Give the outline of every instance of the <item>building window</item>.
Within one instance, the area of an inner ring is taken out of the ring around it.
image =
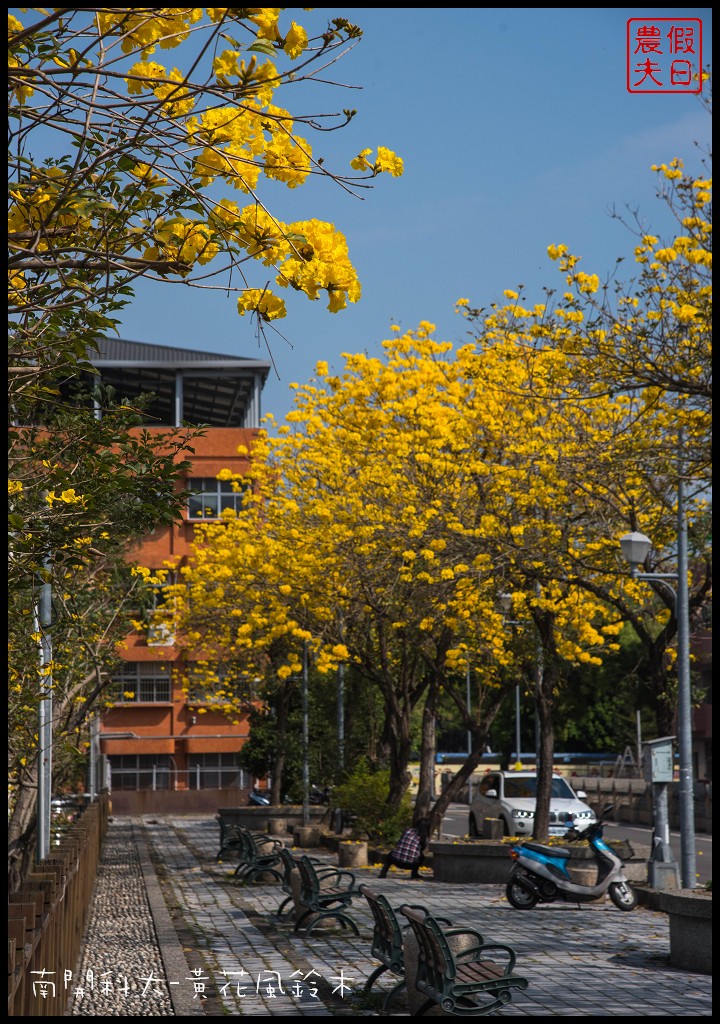
[[[245,773],[238,765],[238,754],[233,753],[188,754],[188,788],[193,789],[213,789],[243,787],[245,783]]]
[[[142,614],[146,627],[146,642],[150,647],[165,646],[173,646],[175,639],[172,623],[172,615],[175,603],[174,598],[169,596],[169,588],[177,583],[177,576],[175,572],[164,569],[150,570],[150,575],[145,596],[145,604]]]
[[[220,518],[222,512],[227,509],[232,509],[237,512],[241,508],[246,487],[241,485],[241,490],[234,490],[232,481],[226,480],[220,480],[212,478],[191,478],[187,480],[187,488],[191,493],[188,503],[188,520],[199,520]]]
[[[170,788],[170,755],[140,754],[142,755],[110,755],[111,786],[112,790],[166,790]]]
[[[255,678],[243,672],[236,663],[220,661],[186,663],[184,667],[183,684],[186,703],[193,704],[206,704],[230,702],[239,703],[250,703],[255,697],[257,682]]]
[[[170,664],[155,662],[125,662],[122,667],[113,673],[108,696],[114,703],[167,703],[172,701],[172,684]]]

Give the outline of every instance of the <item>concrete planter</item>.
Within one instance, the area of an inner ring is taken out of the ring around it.
[[[293,829],[294,845],[301,848],[314,848],[321,845],[321,831],[319,827],[315,826],[299,826]]]
[[[479,839],[456,842],[436,841],[428,844],[432,855],[433,875],[436,881],[455,883],[477,882],[486,884],[493,883],[505,884],[508,880],[512,863],[509,852],[510,843]],[[626,877],[631,881],[647,881],[647,847],[633,848],[627,841],[609,844],[624,861]],[[573,853],[569,866],[571,876],[585,883],[594,869],[594,854],[588,846],[570,847]]]
[[[341,841],[338,845],[338,861],[339,867],[354,868],[368,866],[368,843],[364,841]]]
[[[664,891],[658,894],[659,909],[668,914],[670,931],[670,962],[673,967],[705,974],[712,974],[712,893],[678,890],[672,892]]]
[[[433,857],[433,878],[440,882],[463,883],[471,882],[484,883],[504,883],[508,880],[511,864],[508,844],[491,840],[477,840],[465,842],[452,842],[438,841],[430,842],[429,849]]]

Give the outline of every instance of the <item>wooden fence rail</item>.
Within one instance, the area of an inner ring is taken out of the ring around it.
[[[71,988],[71,980],[79,955],[109,813],[109,796],[104,792],[91,804],[42,861],[37,862],[19,890],[9,895],[8,914],[8,971],[9,979],[8,1016],[64,1016]]]

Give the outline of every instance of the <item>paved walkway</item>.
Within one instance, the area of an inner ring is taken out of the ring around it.
[[[273,914],[284,896],[277,885],[239,886],[232,882],[233,863],[215,863],[220,829],[211,816],[116,818],[110,823],[84,947],[69,986],[69,1016],[382,1015],[380,998],[363,999],[362,985],[379,962],[370,956],[371,914],[364,900],[356,900],[351,913],[361,930],[359,938],[342,929],[319,930],[308,940],[292,931],[292,923],[275,922]],[[711,977],[670,968],[668,916],[643,907],[626,914],[608,902],[584,905],[547,905],[525,913],[511,908],[500,885],[436,883],[429,872],[416,881],[394,868],[383,881],[376,867],[355,870],[358,881],[370,881],[394,903],[417,902],[461,925],[478,928],[487,939],[507,943],[517,951],[516,971],[530,981],[497,1016],[712,1016]],[[389,1015],[409,1015],[406,997],[396,999]],[[387,992],[395,982],[387,973],[376,987]],[[337,862],[333,854],[325,853],[329,863]]]

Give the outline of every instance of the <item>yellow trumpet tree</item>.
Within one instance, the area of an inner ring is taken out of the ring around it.
[[[343,374],[333,375],[326,364],[318,364],[316,381],[296,388],[295,407],[273,438],[267,433],[252,451],[253,488],[244,511],[206,528],[177,593],[177,627],[191,647],[212,642],[258,673],[281,637],[285,664],[271,666],[277,678],[298,672],[303,642],[308,642],[321,671],[346,661],[381,690],[385,707],[385,742],[393,781],[387,803],[395,807],[407,785],[412,709],[423,706],[423,755],[418,806],[430,804],[434,719],[441,693],[451,698],[473,738],[473,751],[455,779],[456,790],[480,761],[499,702],[514,683],[515,638],[504,629],[497,594],[510,589],[518,603],[550,622],[548,677],[551,694],[560,681],[560,665],[597,659],[621,628],[613,609],[570,577],[571,555],[563,559],[562,546],[589,547],[595,522],[575,520],[568,466],[585,459],[567,414],[581,418],[585,436],[605,437],[608,425],[628,418],[626,401],[606,402],[605,414],[596,421],[528,392],[522,400],[507,397],[510,380],[519,393],[529,381],[547,374],[555,353],[528,355],[510,344],[468,345],[453,354],[451,344],[434,341],[432,324],[421,324],[420,329],[384,342],[384,358],[347,354]],[[469,666],[473,680],[471,708],[467,706],[465,677]],[[533,642],[528,631],[520,640],[525,662]],[[439,818],[451,797],[442,796],[432,811]]]
[[[568,281],[563,298],[526,308],[519,292],[507,290],[504,304],[482,312],[461,299],[457,309],[471,320],[472,340],[458,349],[434,340],[432,324],[385,342],[383,358],[347,354],[341,374],[320,362],[314,382],[296,388],[295,408],[274,438],[264,437],[254,452],[255,491],[245,512],[218,529],[226,540],[209,544],[186,575],[188,587],[213,585],[218,575],[234,576],[243,562],[242,544],[232,542],[236,528],[262,550],[254,580],[260,591],[273,580],[273,607],[263,598],[261,630],[252,623],[257,591],[231,608],[235,622],[222,634],[223,644],[242,634],[245,653],[265,647],[270,623],[278,623],[287,642],[285,673],[299,662],[299,641],[311,643],[319,664],[333,665],[344,657],[379,687],[385,703],[387,750],[393,781],[388,803],[394,807],[406,783],[410,713],[423,706],[423,761],[417,807],[429,806],[433,725],[440,695],[452,699],[473,739],[473,751],[432,810],[435,821],[477,764],[503,691],[542,652],[535,694],[541,724],[540,779],[536,836],[546,833],[555,704],[569,666],[597,662],[616,647],[622,624],[630,622],[643,643],[656,689],[658,722],[665,725],[674,705],[667,671],[676,629],[675,611],[666,595],[660,611],[620,562],[618,540],[628,530],[643,529],[653,536],[657,558],[671,560],[676,532],[677,452],[682,443],[702,488],[688,497],[690,529],[702,530],[708,515],[702,492],[708,461],[709,289],[703,275],[709,249],[706,187],[693,180],[681,193],[698,215],[682,218],[692,244],[675,239],[676,258],[638,247],[641,271],[637,294],[619,293],[615,305],[596,297],[600,280],[581,272],[563,247],[550,247]],[[499,591],[512,593],[515,619],[528,625],[514,637],[504,629],[496,600]],[[701,609],[710,594],[710,573],[693,583],[690,610]],[[472,710],[466,704],[465,677],[469,669],[473,680]],[[229,618],[215,605],[211,635]]]
[[[8,158],[9,476],[10,605],[11,843],[28,865],[37,790],[37,709],[49,671],[41,662],[33,621],[42,584],[52,588],[56,739],[80,730],[102,689],[141,582],[122,569],[122,548],[177,516],[182,502],[175,485],[197,429],[170,430],[157,438],[140,429],[144,417],[108,391],[81,392],[79,377],[91,373],[97,337],[116,331],[118,311],[132,300],[138,279],[236,294],[238,315],[252,317],[261,336],[286,313],[284,296],[295,292],[336,312],[360,298],[361,289],[344,234],[318,210],[281,216],[278,195],[316,179],[359,196],[379,174],[401,175],[403,161],[386,147],[348,151],[341,169],[314,150],[315,140],[346,126],[356,111],[307,114],[301,107],[304,82],[332,92],[335,63],[362,38],[362,30],[342,17],[270,8],[14,8],[8,12],[9,140]],[[302,26],[307,16],[319,28],[313,33]]]
[[[259,330],[287,314],[282,290],[297,291],[337,312],[360,297],[361,288],[342,232],[321,217],[287,221],[272,211],[272,187],[299,188],[314,175],[351,192],[365,187],[378,174],[402,175],[402,160],[385,147],[348,154],[346,171],[334,170],[314,153],[310,137],[345,126],[357,111],[323,115],[293,111],[283,98],[292,86],[318,79],[329,85],[330,69],[363,33],[343,17],[330,18],[313,38],[293,17],[292,9],[174,8],[25,9],[8,14],[9,130],[9,306],[12,319],[11,392],[29,388],[51,366],[72,366],[86,358],[94,336],[115,327],[114,313],[131,299],[137,278],[238,294],[238,312],[255,316]],[[177,51],[169,65],[163,53]]]
[[[564,571],[612,605],[621,621],[629,622],[643,647],[642,673],[654,699],[659,735],[672,733],[676,696],[672,670],[677,623],[673,590],[656,583],[652,590],[627,581],[627,567],[619,564],[617,540],[621,532],[640,530],[653,537],[652,572],[675,570],[679,484],[682,479],[692,558],[689,613],[694,620],[711,599],[712,577],[709,537],[712,425],[712,286],[712,181],[710,175],[691,176],[678,158],[653,168],[659,179],[658,195],[674,214],[676,230],[666,239],[641,226],[633,253],[637,277],[628,283],[579,270],[580,259],[564,245],[551,245],[547,251],[565,277],[562,295],[546,288],[546,302],[529,307],[520,290],[505,291],[506,302],[486,310],[472,308],[462,299],[458,309],[469,319],[478,345],[506,345],[533,367],[537,353],[543,353],[542,372],[533,369],[521,390],[510,378],[507,383],[508,401],[525,401],[528,391],[541,400],[550,400],[577,440],[579,458],[566,455],[562,476],[575,482],[570,491],[576,516],[594,518],[597,538],[611,538],[609,549],[580,547],[572,552],[576,563]],[[621,400],[626,412],[597,435],[594,427]],[[618,576],[621,586],[586,576],[589,564]],[[548,625],[536,607],[533,617],[546,646],[550,644]],[[553,750],[547,743],[542,761],[549,765]],[[546,718],[541,689],[538,704],[541,721]],[[545,466],[540,475],[546,480],[550,467]]]
[[[710,480],[712,455],[712,179],[709,167],[699,176],[689,174],[679,158],[652,168],[658,178],[657,197],[672,213],[673,230],[664,237],[645,225],[635,225],[635,243],[629,255],[635,276],[623,281],[620,276],[626,257],[619,257],[613,272],[603,280],[599,274],[580,270],[582,260],[563,244],[550,245],[547,252],[564,279],[560,288],[546,290],[545,302],[529,307],[521,288],[505,291],[506,303],[486,309],[473,308],[463,299],[459,308],[471,323],[471,333],[479,339],[506,338],[527,349],[551,348],[567,358],[557,360],[552,376],[557,389],[586,404],[609,395],[634,395],[649,412],[663,406],[671,430],[658,430],[655,443],[659,470],[678,461],[678,436],[685,438],[681,448],[684,475],[701,484]]]

